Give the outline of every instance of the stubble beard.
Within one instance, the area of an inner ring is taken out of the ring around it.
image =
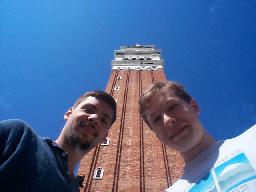
[[[89,150],[96,146],[95,141],[98,135],[99,134],[95,133],[92,135],[92,139],[87,139],[87,138],[83,140],[79,137],[78,133],[74,133],[70,135],[68,140],[70,144],[73,148],[79,148],[81,150]]]

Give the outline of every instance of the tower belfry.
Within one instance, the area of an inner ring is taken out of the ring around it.
[[[138,44],[134,45],[136,46],[121,46],[120,49],[115,51],[115,58],[112,62],[112,69],[115,70],[151,70],[162,69],[163,67],[163,61],[160,54],[160,50],[158,49],[153,45],[148,45],[142,46]]]
[[[134,46],[121,46],[119,50],[115,50],[114,55],[114,59],[112,62],[112,71],[105,91],[109,93],[114,97],[117,102],[117,118],[109,132],[108,137],[105,142],[95,148],[81,160],[78,174],[81,175],[85,174],[84,187],[80,190],[87,192],[91,191],[108,192],[115,192],[119,191],[130,192],[156,192],[163,191],[178,179],[182,172],[183,162],[178,152],[168,148],[158,140],[155,135],[142,120],[139,115],[138,101],[141,94],[152,82],[165,80],[163,65],[164,61],[161,57],[161,50],[152,45],[141,45],[137,44]]]

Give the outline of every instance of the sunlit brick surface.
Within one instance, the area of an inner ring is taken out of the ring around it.
[[[84,188],[81,188],[81,191],[98,191],[102,192],[109,191],[125,191],[129,192],[142,191],[162,191],[178,179],[182,172],[183,162],[180,156],[177,152],[167,148],[157,139],[153,132],[149,129],[145,123],[140,120],[138,109],[138,101],[141,91],[145,89],[154,81],[165,80],[163,69],[152,71],[142,71],[130,70],[112,71],[106,91],[112,94],[117,101],[117,119],[109,132],[110,146],[100,146],[93,150],[82,159],[79,170],[79,175],[85,174]],[[102,180],[96,180],[92,179],[94,169],[98,167],[103,167],[104,171],[104,175]],[[117,91],[113,90],[116,85],[121,88]],[[117,76],[121,76],[122,80],[116,80]]]
[[[113,70],[110,76],[109,81],[106,87],[106,91],[112,95],[117,100],[117,120],[113,125],[109,133],[110,142],[110,146],[99,146],[84,157],[81,162],[78,174],[85,175],[84,186],[80,191],[91,192],[109,192],[113,191],[136,192],[155,192],[164,191],[170,185],[176,181],[181,176],[183,165],[183,161],[178,152],[168,148],[159,141],[155,135],[140,118],[138,108],[138,102],[141,92],[149,86],[153,81],[166,80],[163,69],[155,70]],[[93,170],[98,167],[102,167],[104,170],[103,180],[93,180]],[[113,89],[117,86],[121,88],[118,91]],[[120,75],[122,79],[116,79]]]

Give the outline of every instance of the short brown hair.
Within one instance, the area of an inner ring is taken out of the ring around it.
[[[90,97],[90,96],[95,98],[106,103],[112,108],[113,114],[113,118],[112,125],[115,122],[116,118],[116,102],[113,97],[109,94],[103,91],[96,90],[94,91],[87,92],[85,93],[81,96],[77,100],[73,106],[75,108],[88,97]]]
[[[170,81],[166,81],[164,82],[157,82],[151,85],[148,89],[143,92],[139,100],[140,114],[141,116],[148,125],[149,125],[144,112],[149,104],[151,99],[155,94],[159,93],[161,89],[166,88],[169,90],[173,90],[176,95],[185,101],[189,103],[191,102],[192,98],[185,90],[183,86],[180,84],[176,82]]]

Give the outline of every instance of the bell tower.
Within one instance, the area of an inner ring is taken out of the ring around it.
[[[181,176],[183,165],[183,161],[178,152],[168,148],[158,140],[154,134],[143,121],[139,115],[138,101],[141,94],[152,82],[166,79],[163,68],[164,61],[161,57],[161,50],[152,45],[141,45],[137,44],[134,46],[121,46],[119,50],[114,50],[114,59],[112,62],[112,71],[106,88],[106,92],[110,93],[115,99],[117,103],[117,118],[110,131],[108,137],[105,142],[95,148],[81,160],[78,175],[85,175],[84,186],[80,191],[89,192],[117,192],[121,191],[126,192],[156,192],[163,191]]]

